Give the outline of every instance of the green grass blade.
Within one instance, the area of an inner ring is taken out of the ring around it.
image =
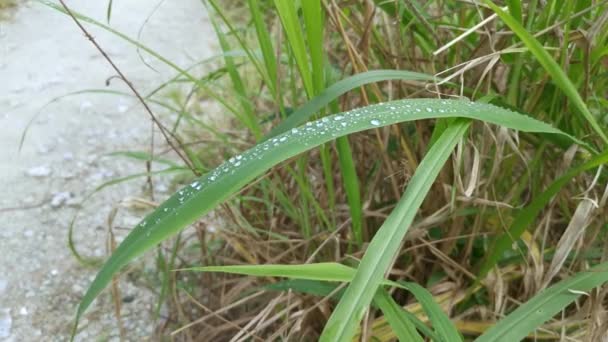
[[[249,47],[247,43],[240,35],[226,15],[225,11],[223,10],[223,6],[218,6],[215,0],[208,0],[209,3],[214,9],[227,27],[230,35],[233,36],[246,54],[256,70],[263,79],[270,83],[267,78],[268,74],[264,73],[262,68],[258,60],[254,54]],[[202,0],[203,4],[206,1]]]
[[[314,92],[315,95],[324,89],[325,85],[324,52],[323,34],[324,20],[323,13],[320,0],[306,0],[301,3],[302,10],[310,56],[312,73],[312,80]]]
[[[275,6],[277,10],[294,57],[307,94],[310,98],[314,94],[311,68],[310,68],[306,52],[306,47],[304,39],[304,35],[300,26],[300,22],[297,13],[295,1],[289,0],[274,0]]]
[[[601,138],[605,144],[608,144],[608,138],[603,130],[587,107],[579,93],[562,68],[551,56],[541,44],[522,26],[520,22],[489,0],[484,0],[492,9],[514,32],[523,42],[551,76],[556,85],[563,91],[577,109],[585,118],[594,130]]]
[[[451,322],[448,316],[444,313],[442,309],[435,301],[432,295],[424,288],[416,283],[406,282],[401,282],[400,284],[414,295],[425,311],[438,337],[445,342],[462,341],[462,338],[459,332]]]
[[[361,108],[327,117],[292,130],[256,146],[238,156],[232,158],[176,193],[145,218],[123,241],[103,266],[83,297],[77,311],[75,327],[84,312],[120,269],[132,260],[183,229],[227,199],[244,186],[277,164],[301,153],[342,136],[369,129],[407,121],[435,118],[461,117],[480,120],[523,131],[562,134],[575,141],[572,137],[549,125],[529,117],[488,104],[456,100],[418,99],[409,99],[384,103]]]
[[[358,325],[369,305],[393,259],[399,248],[400,244],[433,182],[454,148],[467,131],[470,121],[460,120],[450,125],[429,151],[418,167],[401,199],[376,234],[369,245],[353,280],[350,284],[341,300],[333,312],[320,337],[320,341],[348,341],[352,339]]]
[[[489,254],[478,272],[478,281],[484,278],[487,274],[498,262],[502,257],[505,251],[511,248],[512,244],[517,241],[526,229],[535,219],[541,211],[561,189],[575,177],[583,172],[597,167],[608,162],[608,150],[603,153],[595,156],[587,162],[577,167],[570,170],[551,184],[543,193],[533,199],[531,203],[519,212],[509,228],[508,233],[500,236],[489,251]]]
[[[294,290],[298,292],[311,294],[319,296],[326,296],[332,293],[336,287],[322,282],[351,282],[356,272],[356,269],[334,262],[293,265],[276,264],[264,265],[240,265],[195,267],[180,269],[180,271],[209,272],[218,272],[263,277],[283,277],[293,279],[288,281],[264,286],[264,288],[281,291]],[[438,335],[429,330],[427,326],[394,302],[394,301],[383,288],[380,288],[373,300],[383,312],[389,323],[401,341],[422,341],[416,330],[416,326],[428,336],[438,340]],[[395,286],[407,290],[413,287],[409,283],[397,283],[383,279],[382,284],[388,286]],[[425,308],[433,304],[437,307],[429,293],[431,304],[424,303]],[[415,288],[417,299],[419,295],[419,290]],[[425,296],[422,300],[430,301]]]
[[[519,0],[508,0],[506,1],[509,11],[515,20],[516,19],[520,24],[522,21],[522,14],[521,1]]]
[[[550,319],[561,310],[580,296],[596,287],[600,286],[608,281],[608,263],[603,263],[592,268],[588,271],[579,273],[571,278],[562,281],[546,289],[531,299],[497,323],[476,340],[476,342],[501,342],[520,341],[542,324]]]
[[[277,82],[277,63],[270,36],[265,22],[262,17],[262,13],[260,11],[258,0],[248,0],[249,7],[256,31],[258,42],[260,46],[266,70],[269,80],[268,85],[273,93],[276,93],[275,82]]]
[[[346,192],[351,218],[351,222],[354,239],[359,244],[363,243],[363,215],[360,190],[359,181],[353,159],[348,137],[341,137],[336,140],[336,147],[337,147],[341,173],[345,192]]]
[[[403,310],[391,297],[386,290],[380,288],[374,298],[374,303],[380,308],[384,315],[384,316],[400,341],[406,341],[423,342],[424,340],[417,331],[416,328],[409,318],[403,314]]]
[[[355,269],[338,263],[329,262],[327,263],[303,264],[299,265],[243,265],[194,267],[181,270],[186,271],[209,272],[221,272],[253,276],[274,277],[284,277],[292,279],[299,279],[323,281],[338,282],[350,281],[353,277],[355,273]]]
[[[433,81],[432,76],[421,73],[397,70],[375,70],[357,74],[346,78],[335,83],[316,96],[299,109],[290,115],[274,128],[271,131],[266,138],[272,137],[287,131],[305,122],[320,110],[336,99],[350,90],[358,88],[363,85],[376,82],[391,80],[420,80]]]
[[[152,161],[172,167],[178,168],[182,167],[173,161],[168,159],[161,158],[157,156],[151,156],[149,152],[139,151],[117,151],[104,154],[104,156],[110,156],[114,157],[116,156],[120,156],[142,161]]]
[[[113,4],[113,0],[109,0],[108,3],[106,11],[106,20],[109,24],[111,17],[112,10]]]
[[[231,50],[225,34],[213,19],[210,19],[216,33],[221,48],[225,55],[224,59],[225,65],[229,75],[237,99],[241,105],[241,108],[244,113],[242,117],[242,122],[254,135],[258,140],[262,135],[260,128],[254,112],[254,107],[248,98],[246,88],[234,62],[234,58],[226,54]]]

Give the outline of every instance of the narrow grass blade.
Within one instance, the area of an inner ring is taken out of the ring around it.
[[[323,32],[324,22],[323,13],[320,0],[307,0],[302,2],[301,3],[303,18],[305,23],[306,35],[310,55],[312,74],[312,80],[314,92],[315,95],[322,91],[325,86],[324,51]]]
[[[542,324],[550,319],[561,310],[580,296],[596,287],[600,286],[608,281],[608,263],[603,263],[592,268],[588,271],[582,272],[568,279],[562,281],[546,289],[531,299],[497,323],[476,340],[476,342],[502,342],[519,341],[523,339]]]
[[[347,137],[341,137],[336,140],[336,147],[337,147],[341,173],[345,192],[346,192],[351,218],[351,222],[354,239],[359,244],[363,243],[363,215],[360,190],[359,181],[352,155],[352,151]]]
[[[275,80],[267,80],[268,75],[264,73],[262,68],[258,60],[249,46],[245,40],[239,35],[238,30],[234,26],[232,22],[228,18],[225,13],[224,6],[219,6],[216,1],[212,0],[208,0],[209,3],[214,9],[227,27],[230,35],[233,36],[246,54],[249,60],[262,78],[266,80],[266,83],[271,83]],[[201,2],[205,3],[204,0]]]
[[[323,282],[351,282],[355,274],[356,269],[337,263],[330,262],[323,263],[296,265],[250,265],[193,267],[179,270],[183,271],[206,272],[218,272],[263,277],[283,277],[293,279],[279,283],[268,285],[263,288],[284,291],[292,289],[302,293],[307,293],[320,296],[326,296],[332,293],[336,287]],[[437,337],[425,325],[412,315],[408,315],[403,308],[397,305],[384,289],[380,288],[373,300],[383,312],[396,333],[402,341],[423,341],[411,320],[415,320],[418,325],[431,335]],[[385,280],[382,285],[399,287],[405,289],[409,289],[411,284],[397,283]],[[423,299],[428,301],[428,297]]]
[[[225,53],[224,62],[232,83],[232,87],[244,113],[240,118],[242,122],[254,135],[258,140],[261,136],[261,131],[254,113],[254,107],[248,98],[245,85],[238,71],[233,57],[226,55],[230,50],[226,35],[219,26],[213,19],[210,19],[223,52]]]
[[[294,57],[307,94],[310,98],[314,94],[312,76],[306,52],[306,47],[304,38],[296,8],[296,3],[291,0],[274,0],[275,6],[277,10]]]
[[[269,80],[268,85],[273,93],[276,93],[275,82],[277,82],[277,63],[270,36],[265,22],[262,17],[262,14],[260,10],[258,0],[248,0],[249,7],[250,11],[256,31],[258,42],[261,48],[262,54]]]
[[[510,227],[507,233],[500,236],[489,251],[489,254],[477,273],[478,275],[478,281],[482,280],[501,258],[506,250],[510,249],[513,243],[518,240],[525,230],[535,219],[541,211],[558,192],[576,176],[586,171],[597,167],[608,162],[608,151],[598,155],[594,156],[591,160],[577,167],[570,170],[551,184],[543,193],[533,199],[531,203],[518,213]]]
[[[585,118],[590,125],[601,138],[605,144],[608,144],[608,138],[602,128],[587,107],[574,85],[560,66],[549,54],[537,40],[522,26],[520,22],[489,0],[484,0],[492,9],[514,32],[523,42],[551,76],[556,85],[563,91],[577,109]]]
[[[373,238],[364,255],[356,274],[323,330],[320,341],[348,341],[352,339],[358,325],[369,305],[393,259],[404,237],[427,193],[444,164],[449,157],[453,149],[467,131],[470,121],[458,120],[450,125],[429,151],[418,167],[401,199]]]
[[[230,197],[237,191],[275,165],[296,155],[342,136],[369,129],[407,121],[435,118],[461,117],[480,120],[523,131],[562,134],[577,142],[577,140],[549,125],[526,116],[488,104],[457,100],[417,99],[409,99],[389,102],[357,109],[327,117],[292,130],[256,146],[240,155],[232,158],[176,193],[150,214],[127,236],[101,269],[83,297],[77,311],[75,329],[79,319],[92,302],[123,266],[164,240],[172,236]]]
[[[111,17],[112,10],[113,4],[113,0],[109,0],[108,3],[106,13],[106,20],[109,24]]]
[[[190,268],[182,269],[182,271],[215,272],[221,272],[253,276],[274,277],[284,277],[294,279],[299,279],[338,282],[350,281],[353,277],[355,273],[355,269],[338,263],[329,262],[329,263],[302,264],[300,265],[243,265],[194,267]]]
[[[108,156],[120,156],[142,161],[149,161],[151,160],[168,166],[178,168],[182,168],[177,163],[171,160],[155,156],[151,156],[149,152],[139,151],[117,151],[109,153],[103,155]]]
[[[404,315],[402,311],[403,309],[395,303],[395,302],[390,296],[387,291],[382,288],[380,288],[374,298],[374,303],[380,308],[389,324],[400,341],[406,341],[423,342],[424,340],[417,331],[414,325],[407,316]]]
[[[436,303],[432,295],[424,288],[416,283],[408,282],[405,283],[401,282],[400,284],[414,295],[419,303],[421,304],[429,319],[438,337],[445,342],[451,342],[462,341],[462,337],[449,318],[443,311],[441,307]]]
[[[346,78],[335,83],[316,96],[299,109],[290,115],[274,128],[271,131],[266,137],[267,139],[287,131],[305,122],[320,110],[336,99],[350,90],[358,88],[363,85],[376,82],[391,80],[418,80],[431,81],[435,78],[426,74],[414,72],[397,70],[374,70],[357,74]]]

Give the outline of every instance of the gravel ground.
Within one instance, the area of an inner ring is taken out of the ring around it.
[[[114,178],[145,171],[143,164],[124,159],[104,157],[106,153],[118,150],[146,150],[150,126],[146,113],[131,99],[99,94],[86,94],[64,98],[45,107],[45,103],[57,96],[84,89],[105,87],[106,80],[115,74],[68,17],[38,3],[22,3],[10,19],[0,21],[0,192],[0,341],[67,341],[78,301],[95,274],[95,270],[80,266],[67,247],[67,228],[76,211],[82,207],[76,226],[77,247],[85,256],[105,256],[106,220],[111,210],[127,197],[142,196],[144,181],[139,180],[106,189],[81,206],[82,199],[98,185]],[[199,0],[164,1],[143,29],[142,42],[184,67],[213,54],[217,47],[205,10]],[[143,64],[133,47],[105,32],[90,26],[94,36],[142,93],[174,76],[174,72],[146,57],[155,70]],[[150,312],[155,296],[136,276],[121,282],[124,321],[128,340],[152,340],[154,326]],[[88,311],[77,340],[118,340],[118,331],[109,294],[105,292]],[[145,0],[115,0],[110,25],[133,38],[158,2]],[[77,10],[104,22],[107,1],[71,0],[67,3]],[[144,214],[122,208],[117,217],[115,226],[132,227]],[[22,150],[18,152],[19,139],[27,123],[40,110],[40,115],[34,122]],[[128,91],[119,80],[113,80],[108,89]],[[165,185],[157,184],[161,191]]]

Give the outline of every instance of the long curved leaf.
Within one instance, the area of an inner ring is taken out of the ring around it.
[[[580,296],[594,288],[608,282],[608,263],[604,263],[594,267],[587,271],[579,273],[571,278],[562,281],[541,292],[504,318],[478,338],[475,342],[502,342],[519,341],[525,338],[530,333],[539,326],[550,319],[561,310]]]
[[[276,126],[271,131],[267,136],[267,139],[282,133],[305,122],[321,109],[340,96],[351,90],[366,84],[390,80],[415,80],[434,81],[433,76],[421,73],[401,70],[374,70],[361,73],[348,77],[336,82],[309,101],[299,109],[287,117]]]
[[[195,267],[180,269],[184,271],[209,272],[221,272],[235,274],[263,277],[284,277],[292,279],[298,279],[337,282],[351,281],[355,273],[355,269],[338,263],[330,262],[326,263],[303,264],[297,265],[274,264],[266,265],[240,265]]]
[[[248,183],[282,161],[341,136],[369,129],[406,121],[434,118],[460,117],[481,120],[521,131],[566,134],[547,124],[520,114],[488,104],[456,100],[418,99],[410,99],[384,103],[361,108],[327,117],[292,130],[265,142],[261,143],[240,155],[234,157],[179,191],[148,216],[128,235],[101,269],[83,297],[77,311],[75,329],[81,316],[101,291],[108,285],[112,278],[123,266],[178,232],[225,200]]]

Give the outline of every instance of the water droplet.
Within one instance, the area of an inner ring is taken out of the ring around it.
[[[237,155],[236,158],[237,160],[241,160],[243,158],[242,155]]]
[[[346,122],[342,122],[341,124],[344,128],[345,126],[346,128],[347,124]]]
[[[391,111],[392,110],[396,110],[396,107],[392,106],[390,106]]]
[[[334,120],[339,121],[343,119],[344,117],[340,115],[338,115],[334,117]]]
[[[325,117],[321,119],[322,123],[323,121],[324,123],[329,121],[330,120],[326,117]]]
[[[282,142],[286,141],[287,139],[288,138],[284,136],[280,138],[279,141]]]
[[[432,109],[428,107],[426,109],[427,112],[432,112]]]
[[[195,181],[189,185],[193,188],[195,188],[199,185],[199,181]]]
[[[308,122],[307,121],[306,126],[312,126],[312,122]]]
[[[240,161],[235,163],[235,167],[237,167],[242,163]]]
[[[373,126],[377,126],[380,125],[380,121],[376,119],[372,119],[370,122],[370,124],[375,125]]]
[[[296,128],[292,128],[291,132],[294,134],[298,133],[298,129]]]

